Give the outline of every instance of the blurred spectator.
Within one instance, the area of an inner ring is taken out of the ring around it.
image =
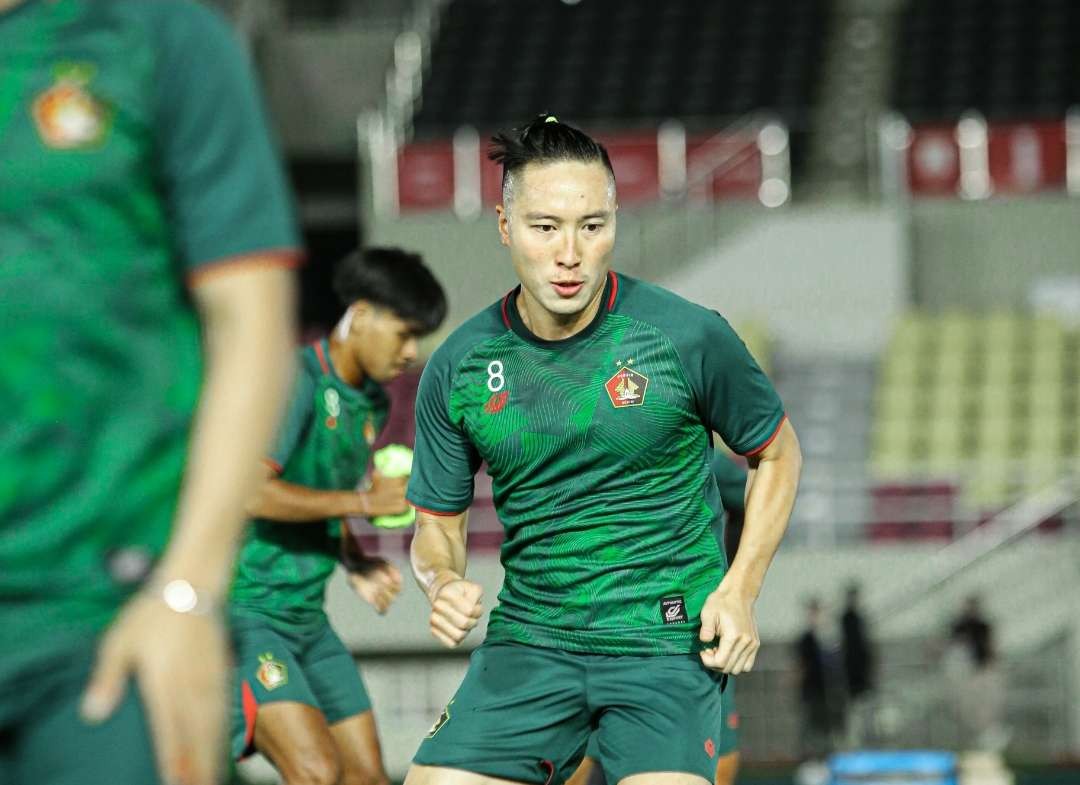
[[[845,723],[848,747],[858,748],[874,738],[873,720],[874,710],[873,701],[875,660],[865,621],[859,606],[859,585],[853,584],[847,588],[845,605],[841,618],[841,649],[846,696],[846,714]]]
[[[979,597],[973,594],[967,598],[963,609],[952,625],[950,635],[950,655],[947,660],[947,673],[954,688],[954,704],[959,725],[961,745],[966,748],[998,750],[1005,745],[1006,736],[1003,724],[1004,682],[995,649],[993,627],[984,615]]]
[[[832,718],[829,705],[828,672],[825,650],[822,644],[820,631],[821,611],[820,601],[815,596],[806,602],[806,627],[796,644],[795,648],[799,685],[799,699],[801,704],[800,723],[801,756],[805,759],[822,759],[831,751]]]

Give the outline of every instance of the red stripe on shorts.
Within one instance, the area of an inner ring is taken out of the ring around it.
[[[256,715],[258,710],[258,704],[249,682],[245,680],[241,684],[242,702],[242,706],[245,723],[245,741],[244,746],[245,750],[244,755],[250,750],[254,739]]]

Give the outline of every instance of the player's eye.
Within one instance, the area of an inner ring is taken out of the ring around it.
[[[556,226],[549,224],[537,224],[532,227],[542,233],[550,233],[555,231]]]
[[[603,225],[598,223],[592,223],[588,224],[584,224],[584,228],[586,232],[593,233],[599,232]]]

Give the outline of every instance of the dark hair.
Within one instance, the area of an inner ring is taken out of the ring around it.
[[[353,252],[339,262],[334,273],[333,286],[336,294],[346,307],[359,299],[389,309],[406,322],[415,323],[423,335],[438,329],[446,314],[447,306],[444,290],[430,270],[425,266],[420,255],[397,248],[376,247]]]
[[[553,115],[541,114],[522,129],[496,133],[492,138],[488,158],[503,166],[502,186],[505,192],[509,178],[530,163],[548,163],[562,161],[599,162],[603,164],[614,181],[614,172],[608,153],[604,146],[577,128],[560,122]]]

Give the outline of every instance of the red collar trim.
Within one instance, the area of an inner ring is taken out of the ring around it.
[[[322,340],[320,339],[313,344],[314,349],[321,366],[324,374],[330,374],[330,367],[323,348]]]
[[[516,287],[506,294],[501,303],[501,314],[505,325],[508,329],[512,329],[512,327],[508,311],[510,299],[518,289]]]

